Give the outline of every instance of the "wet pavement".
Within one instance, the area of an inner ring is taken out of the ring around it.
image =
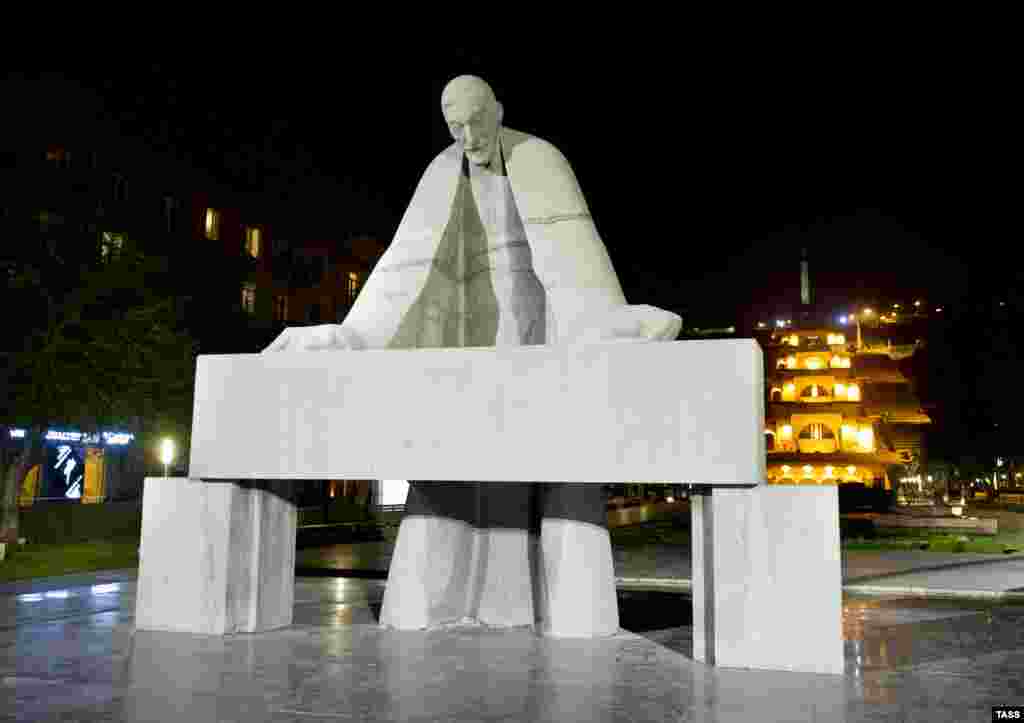
[[[845,591],[866,594],[891,594],[922,595],[931,590],[933,594],[974,597],[1024,597],[1024,554],[1004,555],[938,552],[910,550],[848,551],[842,551],[842,571]],[[613,546],[613,564],[619,584],[627,587],[688,589],[691,575],[690,548],[680,545],[651,544],[647,545]],[[394,543],[372,542],[301,549],[297,554],[296,563],[298,576],[344,576],[385,579]]]
[[[391,632],[375,626],[385,582],[378,579],[297,579],[293,627],[265,634],[216,637],[133,631],[135,586],[133,570],[17,583],[0,587],[0,721],[212,721],[631,721],[989,721],[993,705],[1024,703],[1024,606],[980,601],[848,597],[843,604],[846,675],[836,676],[713,668],[692,661],[691,600],[680,592],[620,590],[621,634],[597,641],[540,638],[528,630],[498,631],[477,627],[428,632]]]

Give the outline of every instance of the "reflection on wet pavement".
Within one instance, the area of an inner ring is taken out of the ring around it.
[[[847,674],[832,676],[712,668],[693,662],[690,598],[673,592],[619,591],[621,622],[627,632],[601,640],[558,640],[539,637],[527,630],[497,632],[483,627],[430,632],[399,632],[379,629],[375,623],[385,583],[382,579],[297,579],[294,626],[267,634],[214,637],[133,631],[135,583],[129,580],[9,593],[1,601],[8,614],[0,631],[0,714],[27,721],[141,721],[490,720],[691,720],[988,721],[991,705],[1024,702],[1024,606],[898,598],[847,598],[843,609]]]

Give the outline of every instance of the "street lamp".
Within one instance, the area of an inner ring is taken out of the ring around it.
[[[160,457],[164,467],[165,477],[169,476],[168,470],[169,464],[174,460],[175,448],[173,440],[169,438],[166,438],[162,440],[160,452]]]
[[[857,332],[857,349],[861,350],[863,346],[861,328],[860,320],[861,314],[854,314],[852,316],[856,322]],[[874,311],[870,308],[865,308],[862,313],[865,318],[870,317]]]

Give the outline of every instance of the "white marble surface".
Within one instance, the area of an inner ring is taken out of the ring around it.
[[[693,535],[692,562],[692,585],[694,620],[694,658],[721,666],[843,674],[841,575],[837,491],[836,486],[765,486],[748,490],[713,489],[710,496],[692,497]]]
[[[543,519],[541,533],[541,564],[543,571],[541,630],[545,634],[558,637],[599,637],[611,635],[619,630],[619,618],[616,596],[614,570],[608,530],[591,524],[563,519]]]
[[[626,480],[755,485],[765,479],[761,350],[754,340],[700,341],[458,349],[339,351],[323,353],[201,356],[198,360],[190,472],[193,477],[232,479],[411,479],[612,483]]]
[[[537,539],[525,530],[493,528],[477,529],[464,522],[442,517],[411,516],[404,519],[389,566],[388,587],[381,610],[381,624],[401,630],[427,629],[454,623],[467,622],[499,627],[533,626],[535,621],[533,560],[537,557]]]
[[[188,478],[149,478],[145,479],[136,621],[138,629],[215,634],[262,631],[290,625],[292,615],[296,512],[293,504],[267,490],[246,488],[230,482],[209,483]]]

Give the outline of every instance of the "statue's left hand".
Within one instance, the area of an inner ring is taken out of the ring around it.
[[[614,309],[602,315],[588,319],[586,324],[572,340],[576,343],[624,342],[635,341],[674,341],[682,327],[682,318],[677,314],[649,305],[626,305]]]

